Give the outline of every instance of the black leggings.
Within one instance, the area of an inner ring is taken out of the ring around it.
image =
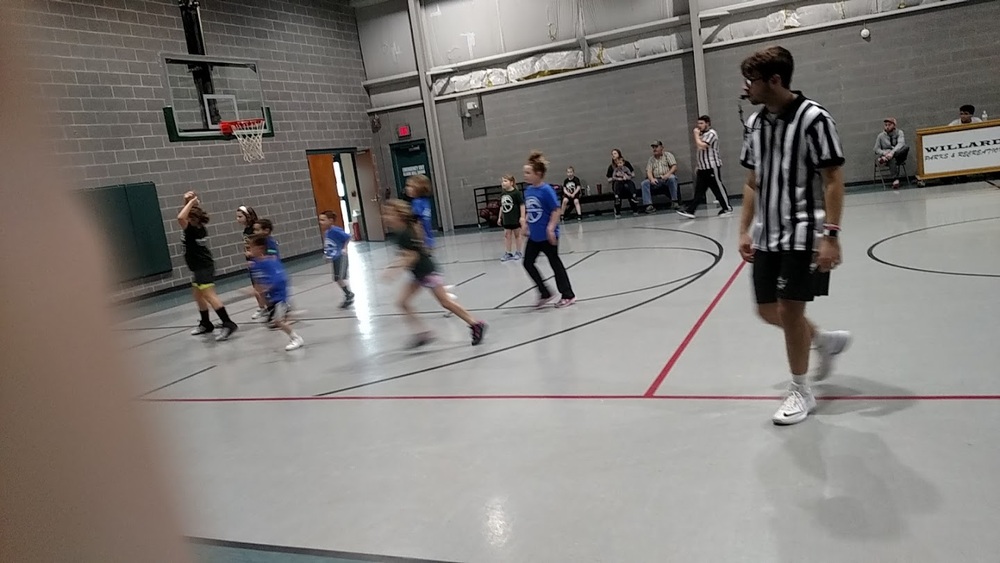
[[[634,182],[630,180],[624,181],[613,181],[612,185],[612,189],[615,196],[614,203],[615,215],[621,214],[622,203],[622,199],[627,199],[633,213],[638,213],[638,203],[635,197],[635,186]]]
[[[524,268],[536,285],[540,294],[540,297],[546,299],[552,296],[552,292],[546,285],[535,264],[540,252],[545,254],[554,273],[557,288],[563,299],[570,299],[575,298],[567,272],[558,254],[558,246],[547,241],[535,241],[528,239],[526,246],[523,261]]]

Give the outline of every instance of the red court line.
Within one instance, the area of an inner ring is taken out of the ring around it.
[[[746,262],[741,261],[727,281],[707,307],[662,369],[656,378],[644,394],[645,397],[653,397],[660,386],[684,352],[708,317],[732,285],[745,266]]]
[[[776,401],[781,399],[781,395],[572,395],[411,395],[353,396],[336,395],[330,396],[257,397],[203,398],[183,398],[139,399],[144,402],[171,403],[215,403],[270,402],[335,401],[449,401],[472,400],[644,400],[652,399],[663,400],[716,401]],[[957,394],[955,395],[863,395],[819,396],[815,398],[819,401],[953,401],[982,400],[993,401],[1000,400],[1000,395],[991,395]]]

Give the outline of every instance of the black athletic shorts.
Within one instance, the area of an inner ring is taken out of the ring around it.
[[[206,289],[214,286],[214,267],[192,270],[193,278],[192,285],[199,289]]]
[[[522,227],[518,224],[514,225],[506,225],[507,224],[503,225],[504,230],[513,231],[520,230],[521,228]]]
[[[332,266],[333,278],[335,282],[344,281],[349,280],[348,265],[348,257],[345,253],[339,257],[332,260]]]
[[[775,303],[780,299],[792,301],[811,302],[815,297],[828,295],[830,276],[830,272],[822,273],[817,270],[814,261],[814,253],[810,251],[792,251],[768,252],[757,249],[754,254],[753,269],[753,282],[757,304]]]

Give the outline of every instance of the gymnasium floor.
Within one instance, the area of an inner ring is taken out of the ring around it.
[[[122,332],[137,359],[137,389],[162,427],[189,535],[206,538],[460,562],[680,561],[693,562],[996,561],[1000,548],[996,527],[1000,510],[1000,401],[997,282],[1000,277],[1000,190],[983,183],[848,195],[844,221],[845,262],[833,275],[831,295],[810,306],[811,317],[823,327],[851,329],[856,339],[831,379],[818,386],[819,412],[797,427],[778,428],[769,421],[788,378],[781,335],[754,318],[748,273],[735,250],[739,217],[719,218],[703,207],[696,222],[667,213],[617,220],[570,221],[563,227],[562,254],[580,301],[568,310],[532,311],[530,284],[519,263],[499,263],[502,235],[495,231],[444,237],[438,257],[461,302],[491,324],[483,346],[472,348],[463,322],[440,314],[427,294],[419,300],[440,339],[424,351],[406,351],[407,332],[393,305],[399,284],[378,281],[392,252],[381,245],[356,245],[351,254],[356,314],[338,311],[341,295],[324,266],[298,272],[293,281],[305,349],[287,354],[284,335],[248,321],[253,302],[237,292],[224,296],[242,329],[228,343],[205,342],[187,335],[197,316],[191,304],[124,321]]]

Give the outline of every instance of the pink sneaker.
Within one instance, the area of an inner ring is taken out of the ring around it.
[[[566,299],[562,299],[554,306],[557,308],[564,308],[573,305],[576,301],[576,297]]]
[[[554,296],[550,296],[548,297],[539,298],[535,306],[536,309],[540,309],[543,308],[551,302],[554,298]]]

